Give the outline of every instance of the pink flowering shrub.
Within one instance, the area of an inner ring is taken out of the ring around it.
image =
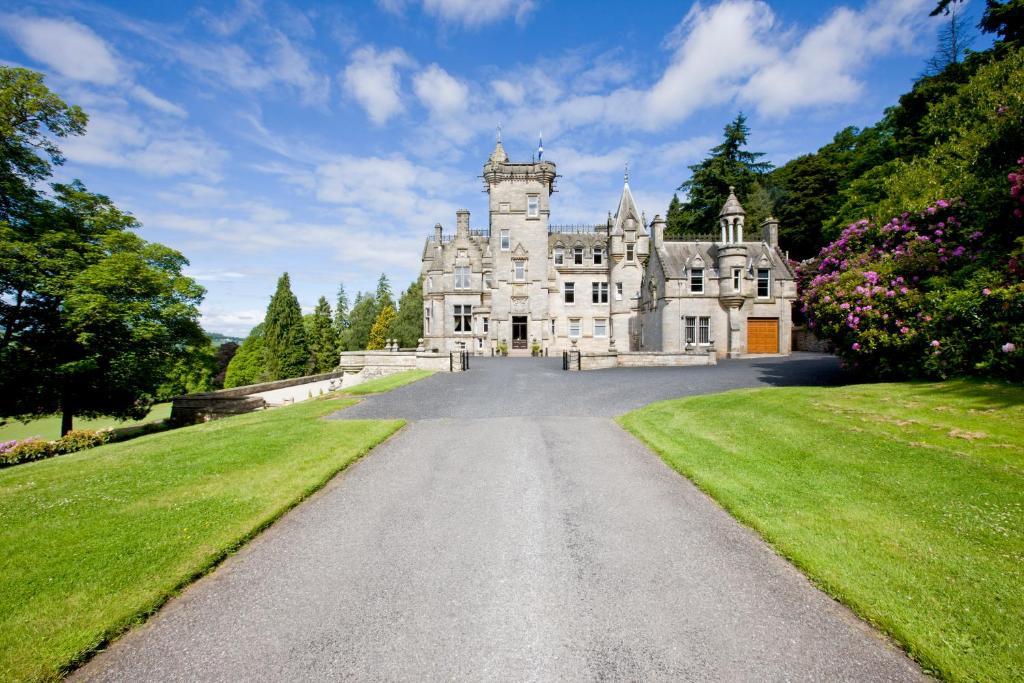
[[[864,219],[847,227],[836,241],[824,248],[817,258],[800,266],[801,309],[814,333],[831,341],[846,365],[875,377],[938,376],[978,373],[1021,378],[1024,355],[1016,350],[1024,334],[1024,289],[1004,273],[976,266],[983,233],[964,227],[956,216],[964,206],[958,201],[940,200],[919,215],[905,214],[879,226]],[[1024,182],[1024,169],[1013,182]]]

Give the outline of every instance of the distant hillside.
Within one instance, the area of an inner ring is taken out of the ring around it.
[[[206,333],[214,346],[219,346],[225,343],[232,342],[237,344],[241,344],[244,338],[226,335],[214,332],[207,331]]]

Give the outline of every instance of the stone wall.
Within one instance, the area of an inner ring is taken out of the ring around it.
[[[794,326],[792,329],[792,351],[800,351],[824,353],[834,353],[833,345],[828,341],[820,338],[803,326]]]
[[[332,372],[176,397],[172,401],[171,423],[177,426],[193,424],[231,415],[250,412],[268,407],[266,397],[289,393],[280,391],[295,387],[294,396],[282,401],[288,403],[303,399],[306,394],[320,395],[322,389],[345,389],[379,377],[414,369],[442,372],[459,371],[461,367],[457,358],[453,364],[446,352],[437,354],[420,351],[379,351],[342,352],[338,369]]]
[[[694,352],[650,352],[646,351],[632,352],[614,352],[590,353],[570,352],[569,370],[595,370],[619,367],[680,367],[717,365],[717,356],[713,348]]]

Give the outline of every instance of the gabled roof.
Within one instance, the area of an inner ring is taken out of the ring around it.
[[[646,234],[641,217],[640,211],[638,210],[627,180],[624,184],[618,207],[614,215],[611,234],[622,234],[624,230],[624,226],[627,219],[632,218],[635,222],[639,234]]]

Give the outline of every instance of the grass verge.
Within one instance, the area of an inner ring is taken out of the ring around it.
[[[0,680],[55,679],[84,660],[98,647],[150,614],[176,592],[206,572],[337,473],[401,427],[402,420],[324,420],[316,419],[355,402],[353,398],[307,401],[291,407],[248,414],[114,444],[0,471]]]
[[[342,392],[347,395],[358,396],[389,391],[422,379],[435,373],[429,370],[408,370],[364,382],[349,389],[343,389]]]
[[[859,385],[839,388],[777,388],[739,391],[656,403],[618,418],[620,423],[745,523],[754,528],[821,587],[893,637],[928,670],[950,680],[1012,680],[1024,670],[1024,412],[1024,388],[967,381],[962,382]]]
[[[57,415],[32,420],[27,423],[12,420],[0,425],[0,441],[13,440],[19,440],[35,437],[48,440],[60,439],[61,416]],[[94,430],[135,426],[147,423],[160,421],[169,417],[171,410],[171,403],[167,402],[154,405],[146,417],[138,421],[119,421],[113,418],[106,417],[93,419],[74,419],[74,428]]]

